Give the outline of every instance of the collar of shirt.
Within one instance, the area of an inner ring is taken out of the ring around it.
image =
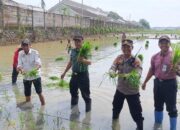
[[[26,54],[23,50],[23,55],[26,55],[31,54],[32,53],[32,49],[29,49],[29,50],[28,54]]]
[[[163,55],[161,51],[160,54],[160,56],[163,57],[165,57],[169,55],[170,53],[171,55],[171,51],[169,50],[164,54]]]

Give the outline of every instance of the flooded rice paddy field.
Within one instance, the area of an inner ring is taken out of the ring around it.
[[[60,75],[64,70],[69,58],[66,48],[66,43],[54,42],[33,44],[32,46],[39,51],[43,63],[42,70],[42,75],[43,91],[46,101],[46,106],[41,107],[38,97],[33,88],[32,98],[32,102],[27,104],[23,104],[24,99],[22,79],[20,74],[18,78],[18,82],[16,86],[11,85],[12,58],[14,50],[18,46],[6,46],[0,47],[0,71],[3,75],[3,79],[0,83],[0,130],[75,130],[135,130],[136,126],[132,119],[126,102],[120,115],[120,120],[112,123],[112,103],[113,97],[116,87],[108,78],[103,78],[105,73],[107,72],[113,61],[116,56],[121,53],[120,46],[120,41],[116,47],[112,46],[118,39],[108,38],[95,41],[92,43],[99,47],[97,51],[93,50],[92,58],[93,64],[89,67],[91,88],[92,106],[92,111],[87,113],[85,111],[85,104],[80,95],[79,105],[72,109],[70,107],[70,95],[68,89],[58,88],[51,85],[57,81],[50,80],[49,77],[54,76],[60,77]],[[153,80],[152,78],[148,85],[146,91],[140,91],[144,118],[144,130],[152,130],[154,121],[153,109]],[[140,41],[135,41],[133,53],[134,55],[142,47],[140,53],[144,55],[142,81],[145,77],[150,65],[150,59],[153,54],[159,51],[157,40],[147,39]],[[169,130],[169,119],[166,110],[164,113],[163,130]],[[145,40],[149,40],[149,48],[145,49]],[[177,106],[180,112],[180,96],[178,93],[178,102]],[[64,60],[56,62],[55,59],[62,56]],[[68,82],[70,78],[68,75],[72,73],[70,73],[64,78]],[[178,119],[178,129],[180,129],[180,119]],[[103,81],[100,87],[100,83],[103,79]]]

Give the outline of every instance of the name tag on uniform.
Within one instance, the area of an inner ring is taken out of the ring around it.
[[[163,65],[162,68],[162,72],[166,72],[167,70],[167,65]]]

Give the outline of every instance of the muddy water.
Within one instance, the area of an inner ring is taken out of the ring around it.
[[[116,47],[112,46],[116,39],[102,39],[94,42],[99,46],[99,51],[93,51],[92,59],[93,63],[90,67],[91,92],[92,102],[92,111],[88,113],[85,113],[85,106],[84,101],[80,97],[79,105],[71,110],[70,107],[70,95],[68,90],[52,87],[48,87],[47,84],[55,82],[49,79],[50,76],[59,76],[63,71],[69,58],[66,48],[66,43],[60,44],[60,42],[52,42],[47,44],[45,43],[33,44],[33,48],[37,49],[40,53],[43,64],[42,71],[43,92],[46,98],[46,106],[41,107],[37,96],[33,89],[32,100],[32,104],[21,104],[24,100],[23,91],[22,78],[21,74],[18,78],[18,82],[17,86],[11,86],[11,66],[13,52],[16,46],[12,46],[0,47],[0,70],[3,74],[3,81],[0,82],[0,130],[22,129],[23,130],[135,130],[136,127],[130,115],[126,101],[124,107],[121,113],[119,121],[113,123],[111,119],[112,107],[112,101],[115,90],[115,86],[108,78],[104,78],[105,71],[107,72],[115,57],[120,53],[120,44]],[[143,114],[145,118],[144,124],[145,126],[145,130],[152,130],[153,124],[153,109],[152,80],[148,83],[148,87],[146,91],[141,91],[141,98],[143,109]],[[159,51],[157,44],[157,40],[150,40],[149,48],[146,50],[144,47],[145,41],[135,41],[133,53],[135,55],[142,46],[140,53],[144,54],[143,71],[142,80],[144,79],[149,67],[150,57],[155,53]],[[163,130],[168,130],[169,126],[169,121],[167,113],[165,111],[165,117],[163,125]],[[64,57],[64,61],[55,62],[55,59],[60,56]],[[180,129],[180,120],[178,120],[178,129]],[[69,77],[64,78],[68,81]],[[179,102],[177,107],[180,108]],[[178,103],[180,97],[178,95]],[[101,85],[99,84],[103,81]]]

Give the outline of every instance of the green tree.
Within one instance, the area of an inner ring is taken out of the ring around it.
[[[148,21],[144,19],[140,19],[139,22],[145,29],[150,29],[150,25]]]

